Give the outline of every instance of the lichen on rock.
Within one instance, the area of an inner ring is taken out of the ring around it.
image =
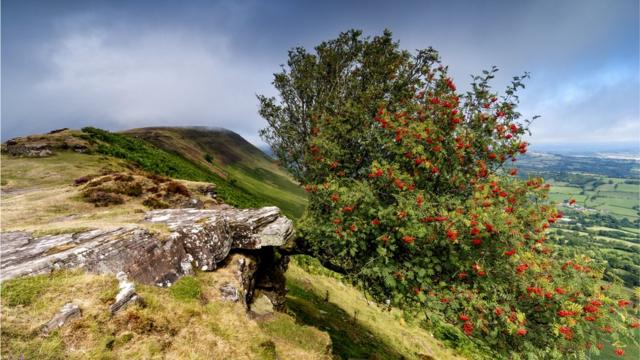
[[[261,288],[277,308],[284,297],[285,290],[283,273],[286,268],[287,259],[277,255],[274,249],[287,243],[293,232],[292,221],[281,215],[277,207],[268,207],[257,209],[238,209],[228,206],[221,206],[216,209],[205,210],[191,209],[168,209],[148,211],[145,221],[164,224],[172,231],[168,239],[160,239],[158,235],[140,226],[125,226],[112,229],[98,229],[68,234],[51,235],[38,237],[29,232],[20,231],[0,233],[3,247],[0,251],[3,261],[0,267],[2,280],[20,276],[45,273],[64,268],[77,268],[96,273],[118,274],[121,290],[116,301],[112,306],[112,314],[136,299],[135,289],[129,279],[137,282],[162,286],[170,286],[181,277],[193,273],[195,268],[204,271],[213,271],[222,264],[233,266],[237,275],[237,296],[248,307],[251,302],[256,287]],[[240,253],[233,261],[225,261],[231,253]],[[231,291],[228,287],[225,292],[231,295]]]

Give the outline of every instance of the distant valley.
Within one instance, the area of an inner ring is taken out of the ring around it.
[[[585,254],[606,264],[605,279],[622,281],[629,289],[640,285],[640,208],[640,160],[631,159],[638,155],[631,152],[613,152],[604,150],[599,153],[579,152],[573,151],[568,153],[532,153],[522,157],[516,164],[520,171],[520,177],[541,176],[551,185],[549,200],[557,203],[565,215],[564,221],[554,224],[550,237],[556,242],[562,245],[562,251],[573,254]]]

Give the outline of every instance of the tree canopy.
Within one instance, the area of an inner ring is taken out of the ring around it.
[[[563,216],[547,199],[548,187],[541,178],[519,179],[512,164],[529,146],[523,139],[530,122],[517,113],[518,94],[528,74],[514,78],[502,95],[493,91],[490,85],[497,67],[473,77],[468,92],[459,92],[435,49],[429,48],[412,53],[402,50],[389,31],[369,39],[359,31],[351,30],[318,45],[313,53],[299,47],[290,51],[287,65],[275,76],[274,85],[279,93],[278,99],[259,96],[261,116],[269,123],[260,135],[270,144],[276,156],[309,193],[309,207],[298,225],[299,249],[319,259],[326,267],[340,272],[379,303],[402,308],[409,314],[425,314],[428,321],[450,324],[489,353],[516,358],[526,353],[529,358],[581,357],[588,351],[597,351],[603,341],[609,341],[624,353],[622,338],[640,325],[630,312],[631,300],[610,296],[611,285],[600,282],[604,266],[584,256],[568,259],[560,258],[546,239],[546,229]]]

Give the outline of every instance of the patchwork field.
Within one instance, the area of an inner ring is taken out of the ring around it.
[[[605,174],[570,172],[551,172],[541,171],[535,174],[544,177],[547,183],[552,184],[549,195],[550,201],[555,202],[566,215],[562,222],[556,223],[551,231],[551,238],[563,245],[563,251],[570,253],[585,253],[595,259],[605,262],[607,266],[606,279],[622,281],[628,288],[640,286],[640,182],[632,178],[609,177]],[[577,202],[573,205],[569,204],[570,199]]]
[[[554,201],[561,202],[565,202],[575,198],[577,206],[598,211],[619,218],[625,218],[631,221],[634,221],[640,218],[640,212],[638,209],[640,198],[640,185],[624,183],[629,179],[613,178],[609,178],[605,176],[592,176],[594,180],[586,183],[581,186],[564,181],[551,178],[546,179],[552,186],[550,192],[550,198]]]

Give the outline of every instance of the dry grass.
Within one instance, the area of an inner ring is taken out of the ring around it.
[[[95,228],[108,228],[136,224],[164,233],[165,227],[143,222],[145,212],[149,210],[149,206],[144,205],[145,198],[155,195],[160,196],[159,200],[173,206],[188,199],[184,193],[202,201],[208,207],[216,203],[200,190],[212,185],[206,183],[187,181],[174,182],[163,178],[127,170],[120,161],[100,156],[62,152],[54,156],[45,158],[18,158],[2,155],[1,172],[3,183],[0,204],[0,220],[3,232],[16,230],[33,231],[38,235],[49,235],[75,232]],[[104,207],[97,207],[83,200],[84,189],[98,189],[102,191],[111,192],[123,198],[124,204],[108,204]],[[76,187],[74,180],[90,174],[91,180]],[[171,187],[172,193],[167,194],[166,187]],[[153,194],[145,193],[156,188]]]
[[[53,156],[44,158],[33,158],[13,157],[5,154],[1,154],[1,173],[3,181],[2,191],[8,194],[17,191],[25,191],[73,184],[73,180],[82,176],[122,170],[126,169],[125,163],[120,160],[97,155],[90,155],[71,152],[60,152]]]
[[[26,283],[18,290],[22,291],[30,286],[37,286],[39,293],[23,305],[10,306],[4,301],[2,305],[2,358],[14,358],[24,354],[25,358],[106,359],[211,359],[213,355],[219,359],[330,359],[326,352],[329,347],[329,340],[326,334],[307,326],[296,324],[292,318],[284,314],[279,314],[262,324],[248,318],[240,303],[225,303],[212,299],[205,301],[177,301],[168,289],[138,285],[138,291],[145,300],[146,307],[131,306],[114,316],[109,316],[108,307],[117,293],[117,283],[113,277],[84,274],[77,272],[60,272],[35,278],[24,278],[3,284],[3,290],[11,295],[11,286],[21,282]],[[77,303],[83,311],[81,318],[73,320],[61,329],[46,337],[38,333],[39,326],[49,320],[62,305],[70,301]],[[195,279],[201,284],[204,293],[212,293],[214,288],[222,279],[217,279],[217,273],[201,273]]]

